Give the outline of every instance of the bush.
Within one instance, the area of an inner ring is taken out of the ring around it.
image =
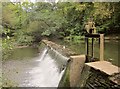
[[[2,59],[5,60],[9,57],[8,56],[12,55],[11,54],[11,52],[14,48],[14,39],[3,39],[2,42]]]

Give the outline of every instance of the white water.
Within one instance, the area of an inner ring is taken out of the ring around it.
[[[41,53],[39,57],[36,61],[40,61],[38,62],[42,61],[42,58],[43,60],[48,50],[47,46],[46,49],[45,47],[42,53]]]
[[[54,59],[53,61],[49,55],[48,53],[44,58],[43,60],[42,58],[42,60],[37,67],[34,68],[29,72],[31,77],[31,81],[26,84],[26,86],[31,86],[32,85],[38,87],[57,87],[64,71],[63,70],[60,74],[58,70],[58,69],[55,64],[54,61]]]
[[[60,54],[54,50],[52,50],[48,48],[44,48],[44,49],[41,54],[37,57],[32,59],[26,60],[13,60],[9,61],[4,64],[4,76],[9,80],[13,82],[13,87],[17,86],[18,87],[58,87],[60,81],[62,77],[66,67],[65,66],[67,62],[67,57],[65,57]],[[9,83],[8,85],[4,85],[8,87],[9,87]],[[64,64],[64,69],[62,69],[62,68]]]

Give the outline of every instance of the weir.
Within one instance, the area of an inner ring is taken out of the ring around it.
[[[3,64],[4,77],[5,77],[12,81],[13,83],[12,87],[54,87],[58,88],[65,87],[85,87],[89,89],[93,88],[94,89],[99,88],[99,86],[102,86],[102,88],[106,88],[109,87],[110,89],[119,88],[120,81],[118,84],[116,81],[114,81],[114,78],[119,76],[119,71],[117,71],[117,67],[114,66],[115,67],[115,72],[111,72],[113,73],[109,75],[107,73],[109,70],[106,72],[106,68],[104,65],[103,70],[104,71],[101,71],[101,67],[99,66],[102,62],[101,60],[101,63],[97,62],[98,63],[93,62],[89,63],[85,63],[86,59],[85,55],[76,55],[76,53],[60,45],[56,44],[53,42],[46,40],[42,40],[42,41],[39,48],[39,56],[31,60],[24,61],[26,60],[14,61],[8,62],[7,68],[5,67],[6,63],[5,65]],[[8,85],[3,85],[3,87],[11,87]],[[113,64],[112,66],[111,63],[109,67],[112,69],[113,67]],[[20,72],[15,72],[15,70],[19,71],[20,69]],[[109,63],[107,63],[108,65],[110,64]],[[10,71],[11,73],[7,72]],[[113,74],[116,73],[118,74]]]
[[[86,62],[86,58],[85,55],[77,55],[73,53],[75,52],[71,52],[67,51],[67,53],[65,53],[64,49],[61,48],[61,50],[57,49],[54,43],[52,42],[44,40],[42,41],[47,44],[48,44],[49,47],[53,47],[55,49],[59,52],[64,53],[64,54],[62,55],[67,54],[70,59],[69,60],[67,64],[68,64],[66,68],[65,73],[63,75],[58,87],[71,87],[75,88],[75,87],[91,89],[91,88],[95,89],[98,88],[102,88],[104,89],[109,88],[113,89],[116,88],[120,88],[119,76],[120,74],[119,69],[118,67],[113,65],[109,62],[103,61],[102,60],[97,62],[84,63]],[[70,56],[70,53],[72,53],[72,56]],[[118,78],[117,80],[114,78]],[[54,44],[54,47],[53,45]],[[97,65],[94,65],[95,64]]]
[[[56,65],[59,65],[59,69],[62,70],[63,70],[66,72],[64,73],[63,74],[60,81],[59,82],[58,88],[59,87],[74,87],[78,86],[79,88],[79,85],[78,85],[81,78],[80,79],[81,75],[80,75],[84,66],[85,60],[85,55],[78,55],[74,52],[67,48],[65,48],[60,45],[59,45],[47,40],[42,40],[43,43],[47,45],[47,46],[50,50],[47,52],[53,57],[54,61],[58,61],[55,63],[59,63]]]
[[[40,52],[38,56],[32,59],[20,60],[12,60],[4,63],[3,66],[3,76],[5,79],[5,81],[3,81],[3,87],[21,87],[58,87],[60,81],[66,69],[67,64],[69,60],[70,59],[66,56],[64,56],[57,51],[53,48],[46,44],[42,42],[40,45]],[[7,80],[9,82],[6,82],[6,78]]]
[[[41,87],[58,87],[59,82],[65,70],[66,66],[66,65],[68,58],[63,56],[54,50],[55,49],[49,48],[46,46],[43,50],[41,54],[39,59],[35,61],[38,61],[39,63],[38,67],[37,68],[33,68],[30,72],[31,76],[32,76],[31,85],[33,84],[34,86]],[[34,74],[38,73],[37,74],[37,75]]]

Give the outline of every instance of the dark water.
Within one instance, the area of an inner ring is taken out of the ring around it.
[[[120,68],[120,64],[118,60],[119,52],[118,50],[120,46],[119,41],[113,40],[105,40],[105,44],[104,42],[105,46],[104,49],[105,47],[104,52],[104,58],[106,61],[110,61],[111,62],[115,65],[119,66]],[[85,48],[85,42],[86,41],[82,40],[79,42],[69,41],[71,42],[63,41],[58,41],[60,40],[56,41],[56,43],[63,45],[64,45],[69,48],[76,52],[78,54],[85,54],[86,53]],[[99,47],[99,43],[97,40],[94,44],[94,57],[99,58],[99,50],[100,52]],[[91,42],[89,45],[89,49],[91,49]],[[89,54],[90,56],[90,51]]]
[[[21,60],[28,59],[28,60],[35,57],[39,56],[39,53],[38,48],[34,47],[25,47],[21,48],[17,48],[13,51],[11,57],[10,55],[8,59],[11,60]]]
[[[3,87],[57,87],[62,76],[64,72],[66,63],[68,58],[65,57],[55,51],[56,50],[49,49],[46,47],[42,47],[42,49],[40,53],[38,49],[39,48],[35,48],[28,47],[24,48],[18,48],[14,50],[12,54],[7,61],[3,62],[3,66],[2,70],[3,74]],[[63,67],[64,64],[64,69]]]

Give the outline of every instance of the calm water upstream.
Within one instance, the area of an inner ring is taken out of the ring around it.
[[[119,55],[118,48],[120,51],[119,47],[120,49],[120,45],[118,41],[114,40],[106,40],[104,44],[105,44],[104,55],[104,59],[111,62],[115,65],[119,66],[120,68],[120,61],[118,61],[118,57]],[[85,54],[86,53],[85,50],[85,43],[82,39],[81,41],[76,43],[77,42],[71,41],[73,42],[58,41],[60,40],[56,41],[56,43],[63,45],[64,45],[69,48],[76,52],[76,53],[81,54]],[[94,44],[94,56],[97,58],[99,58],[99,44],[97,40]],[[89,45],[89,49],[91,49],[91,42]]]

